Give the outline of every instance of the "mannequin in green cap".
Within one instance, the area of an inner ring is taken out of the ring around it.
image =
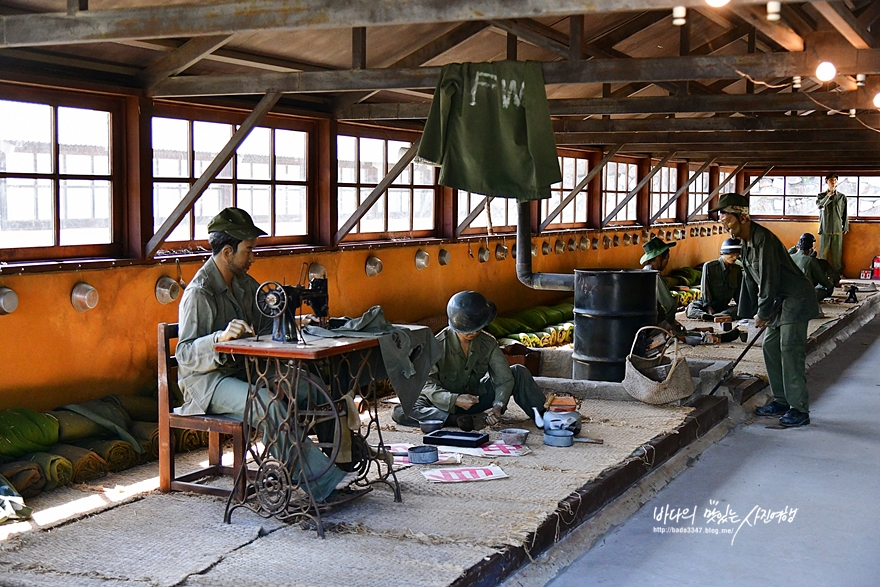
[[[847,195],[837,191],[838,174],[832,173],[825,178],[828,189],[824,192],[819,193],[817,197],[817,203],[820,215],[819,236],[820,234],[819,258],[829,261],[834,271],[841,272],[843,268],[842,259],[842,249],[843,237],[849,230],[847,203]]]
[[[643,244],[644,254],[640,260],[644,270],[654,270],[658,272],[656,290],[658,306],[658,315],[657,322],[660,327],[668,330],[684,342],[691,345],[710,344],[716,344],[720,342],[729,342],[738,338],[738,332],[734,330],[729,332],[715,334],[696,331],[687,331],[676,319],[678,303],[662,277],[662,273],[667,267],[670,257],[669,249],[675,246],[675,242],[667,243],[659,238],[655,237]]]
[[[260,323],[255,298],[259,283],[247,273],[254,260],[256,238],[267,233],[255,226],[248,212],[238,208],[226,208],[208,223],[209,241],[213,254],[198,271],[185,290],[179,307],[179,337],[176,351],[179,385],[184,397],[184,405],[176,410],[182,414],[223,414],[242,419],[248,394],[247,377],[243,358],[214,351],[214,344],[239,338],[247,334],[255,334],[252,325]],[[339,467],[330,466],[326,473],[310,484],[316,499],[322,501],[349,480]],[[307,441],[303,446],[305,470],[324,470],[327,466],[327,458],[322,451]],[[269,405],[269,392],[263,388],[264,400],[253,404]],[[265,324],[260,334],[271,332],[271,320]],[[255,425],[264,415],[255,413],[251,424]],[[270,413],[270,418],[279,422],[283,415]]]
[[[806,389],[805,370],[806,344],[809,319],[819,316],[819,307],[812,284],[791,258],[781,241],[768,229],[752,221],[749,214],[749,199],[739,194],[724,194],[719,199],[718,205],[710,210],[720,212],[719,220],[731,236],[743,240],[742,259],[744,270],[738,313],[742,316],[754,315],[757,328],[767,327],[762,346],[765,363],[774,401],[755,410],[761,416],[780,416],[779,423],[787,428],[810,424],[808,394]]]

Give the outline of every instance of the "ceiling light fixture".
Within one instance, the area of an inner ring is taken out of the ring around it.
[[[706,3],[711,7],[717,8],[720,7],[724,6],[728,4],[730,0],[706,0]]]
[[[767,17],[766,17],[768,21],[780,21],[781,1],[771,1],[767,3]]]
[[[855,118],[856,116],[856,110],[855,108],[851,108],[849,111],[849,117],[851,118]]]
[[[857,74],[856,78],[858,87],[864,87],[865,85],[866,80],[866,76],[867,75],[859,73],[861,74]]]
[[[823,82],[828,82],[834,79],[838,73],[833,63],[827,61],[823,61],[816,67],[816,78]]]
[[[793,89],[800,89],[802,86],[801,81],[802,83],[802,79],[801,76],[793,76],[792,85]]]
[[[875,107],[880,108],[880,93],[878,93],[874,96],[873,101],[873,103]]]
[[[687,11],[685,6],[675,6],[672,11],[673,21],[672,19],[672,24],[676,26],[683,26],[686,22],[686,15]]]

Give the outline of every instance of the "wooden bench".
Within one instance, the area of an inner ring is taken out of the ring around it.
[[[177,359],[171,352],[171,341],[178,338],[178,324],[159,323],[158,329],[159,468],[160,478],[159,488],[161,492],[184,491],[227,497],[232,493],[230,488],[220,487],[194,482],[202,478],[229,475],[235,479],[245,461],[246,445],[242,421],[220,415],[180,415],[173,412],[172,392],[177,380]],[[208,467],[177,476],[175,470],[175,447],[173,429],[189,429],[209,432]],[[222,466],[222,435],[231,436],[233,445],[233,467]],[[243,492],[244,484],[240,485],[239,493]]]

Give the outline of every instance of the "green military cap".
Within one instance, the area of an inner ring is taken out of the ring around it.
[[[639,263],[643,265],[655,258],[660,256],[672,247],[676,246],[675,242],[668,243],[657,237],[655,237],[643,244],[643,249],[645,253],[640,259]]]
[[[709,212],[721,211],[727,208],[743,208],[748,209],[749,205],[749,199],[745,196],[735,193],[728,193],[720,196],[718,203],[715,207],[710,208]]]
[[[251,217],[245,210],[233,207],[227,207],[209,221],[207,228],[209,233],[218,232],[223,232],[239,240],[250,240],[262,235],[266,235],[266,232],[255,226]]]

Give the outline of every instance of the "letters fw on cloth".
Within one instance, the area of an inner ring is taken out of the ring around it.
[[[536,62],[502,61],[491,63],[464,63],[447,65],[442,70],[425,127],[418,154],[423,159],[441,166],[439,184],[488,196],[514,198],[520,201],[550,198],[550,185],[562,181],[540,64]]]

